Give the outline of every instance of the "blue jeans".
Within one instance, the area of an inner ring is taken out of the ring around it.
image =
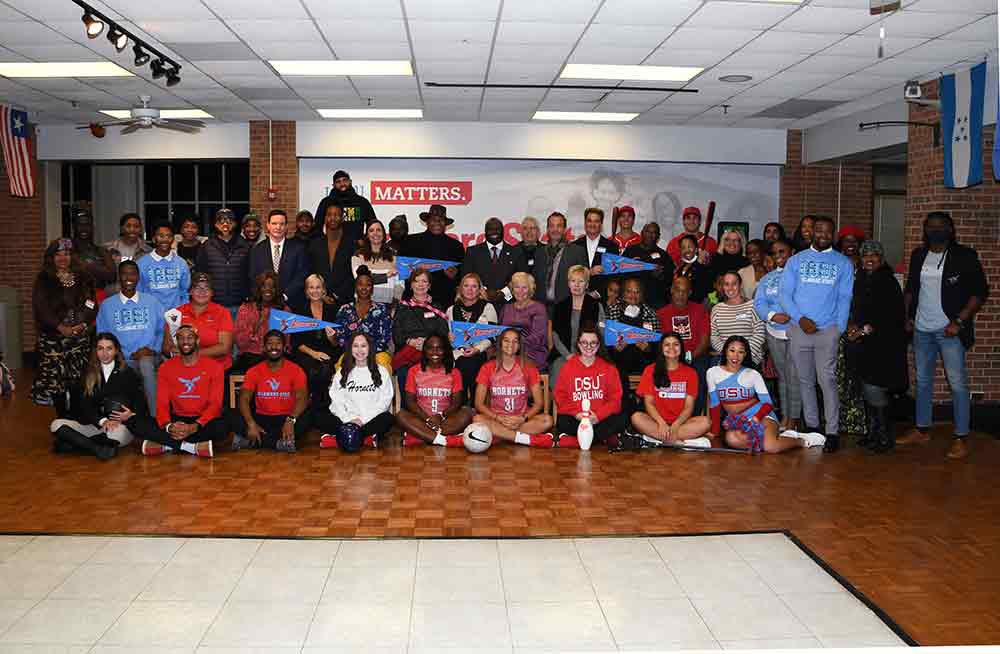
[[[966,366],[966,350],[958,337],[946,337],[943,330],[932,332],[914,330],[913,347],[917,378],[916,389],[916,425],[920,428],[928,428],[932,421],[933,381],[937,358],[940,353],[952,396],[955,428],[955,436],[962,437],[968,435],[970,428],[970,396]]]

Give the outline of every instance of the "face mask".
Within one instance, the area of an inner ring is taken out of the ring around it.
[[[624,315],[630,318],[635,318],[639,316],[640,312],[639,306],[635,305],[629,305],[625,307],[624,311]]]
[[[682,256],[682,262],[689,264],[694,263],[698,259],[697,255],[694,255],[688,258],[683,258]]]
[[[927,238],[930,243],[938,245],[947,243],[950,239],[950,232],[945,229],[936,229],[934,230],[927,230]]]

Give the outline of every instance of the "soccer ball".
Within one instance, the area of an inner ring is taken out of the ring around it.
[[[491,431],[485,424],[472,423],[463,431],[463,444],[468,451],[474,453],[482,453],[489,449],[493,441],[493,436]]]

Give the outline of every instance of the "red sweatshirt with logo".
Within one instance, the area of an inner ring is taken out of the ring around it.
[[[619,373],[616,367],[600,357],[596,358],[594,363],[588,367],[583,364],[578,354],[574,354],[566,362],[559,373],[555,390],[555,397],[558,413],[573,416],[582,411],[581,403],[584,398],[590,398],[590,409],[600,422],[609,416],[621,412],[622,390]]]
[[[171,421],[171,414],[186,417],[197,417],[197,421],[203,428],[213,419],[221,415],[224,386],[224,370],[221,364],[211,358],[199,356],[198,360],[191,366],[186,366],[179,355],[162,362],[157,375],[157,420],[162,428]]]

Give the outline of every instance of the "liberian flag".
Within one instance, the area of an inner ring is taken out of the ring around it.
[[[944,166],[944,186],[948,188],[964,188],[982,183],[982,146],[983,112],[986,72],[986,63],[984,62],[967,70],[941,77],[940,84],[941,110],[941,122],[945,149]]]
[[[10,184],[10,191],[13,196],[20,197],[33,197],[35,193],[35,182],[31,165],[30,149],[28,139],[28,127],[27,112],[15,109],[7,105],[0,105],[0,118],[2,125],[0,132],[5,166]]]

